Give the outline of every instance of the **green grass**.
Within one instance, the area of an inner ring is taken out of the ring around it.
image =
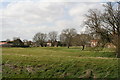
[[[104,51],[98,51],[100,52],[93,51],[89,51],[86,49],[85,51],[81,51],[79,47],[73,47],[69,49],[65,47],[48,47],[40,48],[42,47],[39,47],[35,48],[3,48],[2,51],[3,54],[2,55],[3,77],[6,78],[86,78],[90,77],[99,78],[118,78],[118,60],[119,59],[115,58],[115,54],[112,49],[104,49]]]

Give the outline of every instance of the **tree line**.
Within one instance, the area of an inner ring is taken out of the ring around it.
[[[44,43],[48,41],[51,41],[49,42],[53,45],[50,46],[55,46],[55,42],[57,42],[59,46],[67,46],[69,48],[71,46],[83,46],[83,51],[86,44],[87,46],[88,42],[92,39],[92,36],[88,34],[78,34],[76,30],[77,29],[71,28],[67,28],[69,29],[63,29],[60,35],[57,35],[59,34],[55,31],[52,31],[47,34],[39,32],[34,35],[33,41],[37,43],[38,45],[42,45],[40,46],[42,47],[46,45]]]
[[[14,36],[13,41],[11,41],[8,39],[6,40],[9,44],[12,43],[12,46],[10,47],[28,47],[32,46],[35,47],[33,46],[38,47],[36,46],[46,47],[48,42],[49,43],[51,44],[51,47],[58,46],[56,47],[61,46],[61,47],[64,46],[65,48],[65,45],[68,49],[70,46],[82,46],[82,49],[83,51],[86,45],[90,45],[90,40],[93,39],[94,39],[92,35],[90,34],[86,34],[84,33],[78,34],[76,29],[72,28],[66,28],[68,29],[63,29],[59,35],[58,36],[58,32],[56,31],[52,31],[47,34],[45,33],[39,32],[34,35],[33,40],[34,41],[29,41],[25,39],[22,41],[19,37],[15,37]]]

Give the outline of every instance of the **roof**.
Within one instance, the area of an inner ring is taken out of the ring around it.
[[[98,42],[97,38],[96,40],[91,40],[91,42]]]
[[[7,42],[0,42],[0,45],[7,44]]]

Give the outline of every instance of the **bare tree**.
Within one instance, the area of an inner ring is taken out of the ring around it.
[[[6,42],[10,42],[10,39],[6,39]]]
[[[104,45],[108,42],[110,42],[116,45],[117,49],[116,47],[117,55],[117,57],[120,57],[120,14],[119,16],[120,12],[120,2],[119,2],[115,4],[114,2],[114,6],[112,3],[106,3],[108,4],[104,5],[105,9],[103,13],[102,13],[98,10],[89,10],[89,14],[86,15],[87,19],[85,22],[85,25],[94,33],[101,36],[100,37],[100,38],[103,44],[102,46],[104,47]]]
[[[23,42],[25,46],[31,46],[32,44],[32,42],[27,40],[28,39],[24,39]]]
[[[66,43],[68,48],[70,47],[71,43],[73,37],[77,35],[77,31],[73,28],[69,29],[64,29],[61,34]]]
[[[105,13],[103,14],[104,18],[103,16],[103,22],[107,24],[108,28],[107,26],[107,29],[110,33],[112,39],[112,43],[116,45],[117,49],[116,47],[117,57],[120,58],[120,2],[113,3],[109,2],[109,3],[106,4],[108,5],[104,5],[105,9]]]
[[[59,37],[61,44],[61,46],[66,46],[66,38],[64,34],[62,32]]]
[[[73,41],[74,45],[81,46],[82,46],[82,50],[86,49],[85,48],[85,46],[89,45],[91,43],[89,43],[92,38],[93,37],[88,34],[77,34],[73,39]]]
[[[57,42],[57,32],[55,31],[51,31],[53,32],[49,32],[48,36],[52,44],[52,46],[56,45],[54,44],[56,40]]]
[[[33,41],[35,41],[37,45],[41,45],[42,48],[44,45],[44,43],[46,39],[47,35],[43,33],[40,32],[36,34],[35,35],[33,39]]]
[[[23,47],[24,45],[24,44],[20,38],[14,37],[13,44],[14,47]]]
[[[20,39],[20,37],[13,37],[13,40]]]
[[[92,33],[94,33],[99,36],[100,42],[101,40],[102,45],[99,46],[103,47],[105,47],[103,46],[107,43],[105,42],[110,42],[110,38],[109,33],[104,27],[102,20],[102,16],[101,18],[102,14],[99,10],[95,9],[91,10],[89,10],[89,14],[87,16],[86,14],[87,20],[86,19],[85,23],[87,26],[87,27],[91,29]]]

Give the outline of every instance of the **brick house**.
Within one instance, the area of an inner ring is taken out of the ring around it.
[[[91,47],[96,47],[98,44],[98,40],[91,40]]]
[[[47,46],[51,47],[52,45],[52,44],[50,40],[47,42]]]

